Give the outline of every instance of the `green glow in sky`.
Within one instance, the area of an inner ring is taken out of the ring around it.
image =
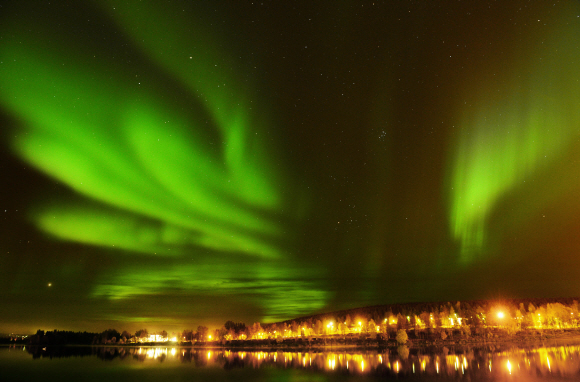
[[[207,148],[213,142],[203,142],[197,134],[195,123],[163,101],[157,101],[148,89],[139,90],[137,98],[117,92],[118,82],[128,82],[122,75],[114,82],[95,79],[89,72],[89,63],[67,63],[72,69],[44,59],[44,49],[31,41],[24,49],[6,44],[6,54],[17,58],[14,65],[5,68],[2,84],[7,91],[3,99],[26,122],[27,130],[14,138],[14,147],[23,158],[80,193],[111,206],[188,229],[197,235],[200,244],[215,248],[228,248],[253,255],[268,257],[277,256],[275,250],[254,237],[258,235],[275,235],[279,230],[275,223],[261,219],[261,213],[275,208],[278,199],[276,190],[264,180],[255,164],[230,166]],[[51,232],[47,219],[39,216],[43,226]],[[53,228],[59,230],[59,236],[66,236],[62,228]],[[76,240],[74,230],[69,239]],[[35,66],[19,65],[34,62]],[[214,144],[220,147],[219,137]],[[251,181],[256,173],[257,182]],[[109,89],[102,83],[110,83]]]
[[[579,291],[580,215],[580,2],[569,0],[550,3],[519,0],[499,2],[375,2],[370,4],[324,1],[260,2],[83,0],[74,2],[7,2],[0,13],[0,165],[4,182],[0,194],[0,312],[1,326],[30,324],[25,329],[105,330],[112,323],[161,324],[217,326],[227,319],[265,322],[366,305],[487,298],[496,291],[512,297],[571,296]]]
[[[30,214],[38,228],[58,239],[117,250],[121,253],[168,257],[167,264],[150,267],[135,266],[110,274],[94,288],[93,297],[117,300],[157,294],[169,289],[245,296],[255,304],[269,308],[265,314],[270,318],[309,312],[324,305],[325,294],[310,282],[295,281],[300,272],[292,272],[280,262],[286,257],[279,247],[290,235],[280,222],[283,217],[282,176],[271,168],[277,160],[271,143],[265,140],[265,129],[270,123],[264,110],[256,110],[247,84],[242,85],[229,65],[229,59],[207,33],[196,27],[184,36],[183,31],[193,27],[189,19],[164,20],[163,15],[175,14],[150,3],[136,11],[130,7],[115,13],[116,20],[130,35],[134,63],[123,65],[98,44],[84,46],[72,35],[39,36],[23,33],[18,38],[3,42],[1,55],[13,58],[4,64],[0,75],[1,101],[24,127],[12,137],[12,149],[25,161],[74,190],[79,196],[78,200],[39,202]],[[267,262],[261,265],[251,262],[254,257]],[[285,268],[282,275],[274,269]],[[147,14],[151,19],[134,16]],[[293,294],[298,300],[284,297]],[[220,264],[212,260],[217,254]]]
[[[241,262],[226,258],[220,258],[213,260],[206,260],[200,263],[195,261],[191,264],[146,265],[123,270],[104,276],[92,296],[109,298],[115,300],[123,300],[142,295],[148,296],[163,293],[173,289],[198,292],[218,301],[227,296],[233,296],[249,305],[262,306],[265,310],[264,320],[269,321],[297,314],[304,314],[321,308],[323,303],[328,297],[328,293],[320,288],[317,284],[309,279],[316,276],[314,272],[298,268],[288,263],[262,261],[250,262]]]
[[[580,82],[569,80],[579,75],[580,54],[574,41],[578,28],[564,27],[551,27],[549,38],[543,38],[530,56],[541,58],[535,62],[529,58],[524,66],[516,60],[509,73],[497,73],[499,79],[486,83],[475,96],[461,105],[461,121],[456,149],[454,155],[451,181],[448,188],[451,200],[450,213],[451,233],[460,245],[460,261],[465,264],[473,261],[489,249],[488,220],[498,202],[510,191],[530,180],[535,173],[541,172],[560,160],[571,148],[577,136],[580,123]]]

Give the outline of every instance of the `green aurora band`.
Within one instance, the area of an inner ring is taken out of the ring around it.
[[[225,4],[216,12],[220,25],[210,18],[216,9],[212,2],[117,2],[107,0],[60,4],[40,4],[31,11],[27,2],[13,2],[0,23],[0,106],[12,128],[4,132],[13,155],[45,175],[29,174],[32,184],[55,184],[55,190],[39,190],[26,210],[31,223],[52,240],[7,247],[19,269],[8,283],[10,297],[19,303],[29,298],[49,305],[73,300],[94,318],[140,323],[245,313],[274,322],[331,308],[458,296],[480,296],[488,286],[490,270],[513,254],[514,268],[528,261],[526,246],[506,244],[507,236],[534,223],[531,216],[553,204],[572,215],[578,190],[580,114],[579,24],[570,22],[570,14],[580,15],[579,2],[562,4],[551,14],[552,4],[539,4],[518,16],[514,5],[496,6],[473,26],[464,11],[489,7],[461,2],[449,7],[429,1],[435,15],[462,16],[456,23],[441,23],[422,2],[402,2],[365,14],[352,11],[353,2],[345,2],[312,23],[298,4],[287,17],[283,4],[273,11],[289,25],[278,24],[266,6],[254,14],[269,22],[251,24],[245,17],[256,10],[245,5],[243,18]],[[17,257],[29,249],[31,258],[50,257],[46,262],[36,261],[37,274],[77,286],[75,293],[54,287],[42,294],[28,278],[28,264]],[[561,226],[534,225],[540,241]],[[271,109],[265,90],[278,87]],[[275,139],[292,136],[285,148]],[[58,323],[59,308],[47,307]],[[502,282],[507,268],[493,282]],[[523,241],[534,244],[530,234]]]
[[[121,250],[128,255],[137,253],[167,257],[163,265],[138,264],[120,272],[103,275],[92,293],[95,298],[126,299],[173,289],[201,291],[215,295],[234,294],[266,309],[264,318],[272,319],[310,312],[324,305],[327,293],[312,283],[294,279],[305,273],[290,266],[279,245],[290,237],[282,222],[294,217],[283,216],[282,177],[270,166],[277,161],[272,154],[271,143],[265,140],[264,127],[270,124],[262,110],[255,110],[251,94],[236,79],[237,74],[203,28],[193,29],[191,20],[168,17],[181,12],[151,3],[139,5],[139,11],[128,5],[117,13],[118,30],[129,31],[129,42],[119,37],[117,43],[131,45],[132,52],[125,57],[114,57],[118,52],[100,42],[87,43],[73,34],[60,34],[51,28],[52,19],[13,19],[1,28],[22,31],[1,44],[0,56],[4,62],[0,75],[1,101],[22,127],[14,136],[11,146],[22,159],[71,188],[79,196],[77,201],[40,203],[33,211],[31,218],[40,229],[62,240]],[[42,35],[22,32],[37,29],[47,32]],[[191,265],[183,265],[184,258],[195,260]]]
[[[535,174],[548,171],[551,165],[559,162],[572,149],[580,128],[580,83],[578,79],[580,58],[580,52],[575,44],[579,32],[576,26],[561,24],[554,21],[551,32],[540,37],[530,57],[542,57],[541,61],[533,62],[529,57],[520,57],[511,64],[502,63],[510,68],[495,81],[491,81],[474,96],[464,96],[470,100],[461,106],[460,128],[450,176],[450,218],[452,236],[460,243],[460,263],[465,265],[474,261],[483,254],[493,253],[488,221],[496,206],[504,196]]]

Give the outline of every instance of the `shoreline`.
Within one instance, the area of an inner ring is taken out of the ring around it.
[[[274,340],[248,340],[230,341],[223,343],[218,341],[192,344],[176,343],[163,343],[97,344],[47,344],[5,343],[0,345],[4,347],[19,346],[26,346],[42,348],[51,347],[96,347],[105,348],[172,347],[185,349],[202,350],[258,351],[282,351],[293,352],[314,351],[318,352],[359,350],[364,351],[377,351],[385,349],[395,349],[402,345],[410,349],[414,349],[497,346],[519,346],[524,347],[547,346],[558,346],[558,343],[576,343],[580,346],[580,331],[552,333],[538,337],[533,333],[528,333],[511,336],[503,336],[492,338],[473,337],[466,339],[451,339],[430,341],[426,340],[410,340],[403,344],[399,344],[393,340],[379,340],[375,339],[359,340],[354,343],[342,343],[345,339],[322,339],[318,341],[290,342],[278,342]]]

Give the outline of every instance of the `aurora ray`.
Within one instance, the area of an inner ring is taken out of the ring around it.
[[[451,233],[460,245],[460,263],[467,264],[472,262],[484,251],[490,252],[487,221],[495,206],[505,194],[535,173],[545,171],[560,160],[571,149],[580,125],[580,83],[570,80],[578,70],[575,63],[580,62],[580,51],[571,43],[578,32],[576,26],[552,26],[551,38],[545,40],[531,55],[546,58],[538,62],[532,62],[527,70],[517,67],[509,74],[483,87],[471,102],[475,107],[462,105],[459,137],[454,155],[449,188]]]
[[[326,294],[311,284],[298,282],[298,271],[279,280],[271,275],[286,255],[279,246],[290,238],[289,227],[283,227],[285,202],[282,197],[283,176],[270,167],[277,161],[271,141],[265,141],[264,129],[271,123],[265,110],[258,110],[247,88],[228,67],[228,56],[215,47],[220,44],[199,26],[187,36],[196,39],[196,50],[191,51],[191,41],[178,34],[192,26],[188,19],[166,20],[173,12],[150,3],[146,9],[129,6],[116,14],[120,29],[131,31],[127,37],[117,36],[118,43],[130,46],[133,51],[124,58],[132,64],[119,64],[112,51],[97,42],[86,44],[73,34],[50,33],[52,20],[12,19],[11,23],[19,23],[20,34],[3,42],[0,55],[6,63],[0,75],[1,100],[21,125],[12,140],[12,148],[22,159],[72,189],[77,195],[76,199],[41,201],[29,213],[38,228],[58,239],[116,250],[128,254],[143,254],[166,257],[166,266],[131,266],[130,270],[106,276],[93,290],[93,298],[130,299],[143,294],[151,295],[165,289],[178,288],[189,291],[213,291],[217,293],[243,294],[244,289],[260,291],[261,301],[253,297],[255,304],[270,304],[268,315],[272,317],[322,307]],[[300,296],[301,306],[283,297],[284,292]],[[44,29],[46,34],[39,37],[25,30]],[[245,275],[247,283],[235,282],[240,273]],[[184,258],[193,258],[195,265],[183,265]],[[211,259],[216,256],[229,265],[217,264]],[[247,259],[259,258],[267,263],[260,265]],[[155,15],[154,19],[143,19],[136,15]],[[175,42],[169,46],[164,43],[168,38]],[[15,25],[6,24],[3,29],[8,30]],[[104,52],[97,57],[92,51]]]
[[[24,35],[3,45],[2,56],[12,58],[11,63],[5,66],[0,80],[4,90],[2,100],[26,124],[26,129],[14,139],[13,148],[26,160],[67,185],[79,193],[113,207],[190,230],[199,245],[217,248],[223,247],[253,255],[270,257],[278,256],[275,249],[258,237],[277,236],[281,228],[264,216],[280,205],[279,191],[273,186],[273,178],[266,176],[259,163],[269,163],[263,149],[248,151],[260,143],[253,133],[260,131],[259,127],[249,124],[248,117],[239,115],[244,108],[238,107],[232,121],[220,115],[223,104],[208,97],[207,107],[213,116],[190,115],[156,96],[154,91],[168,78],[148,79],[152,84],[135,90],[135,81],[127,76],[127,68],[117,68],[114,62],[98,59],[98,65],[111,68],[103,78],[91,71],[95,63],[88,54],[92,47],[85,47],[74,61],[58,55],[60,45],[75,45],[75,41],[43,40]],[[56,211],[51,209],[52,225],[44,212],[34,218],[48,232],[58,230],[60,238],[66,238]],[[202,121],[208,118],[215,120],[220,132],[212,138],[218,150],[212,149]],[[247,98],[240,89],[232,98],[234,103]],[[76,240],[74,230],[68,233],[69,240]],[[195,94],[199,89],[188,88],[189,94]],[[69,222],[73,215],[67,213],[66,218]],[[237,140],[249,141],[246,146]],[[204,106],[196,111],[203,112]]]

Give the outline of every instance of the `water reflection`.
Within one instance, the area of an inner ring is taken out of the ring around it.
[[[228,369],[273,367],[283,369],[303,369],[309,371],[349,374],[406,377],[431,376],[446,379],[468,378],[475,379],[501,379],[514,378],[524,380],[528,377],[560,377],[567,378],[580,376],[580,346],[576,345],[531,347],[503,346],[410,349],[404,346],[396,349],[387,349],[380,351],[331,351],[321,352],[311,351],[293,352],[265,350],[261,351],[234,351],[219,349],[204,350],[178,347],[63,347],[45,348],[29,346],[23,349],[35,358],[51,358],[89,356],[107,360],[132,360],[145,363],[160,362],[191,364],[197,367],[210,367]]]

